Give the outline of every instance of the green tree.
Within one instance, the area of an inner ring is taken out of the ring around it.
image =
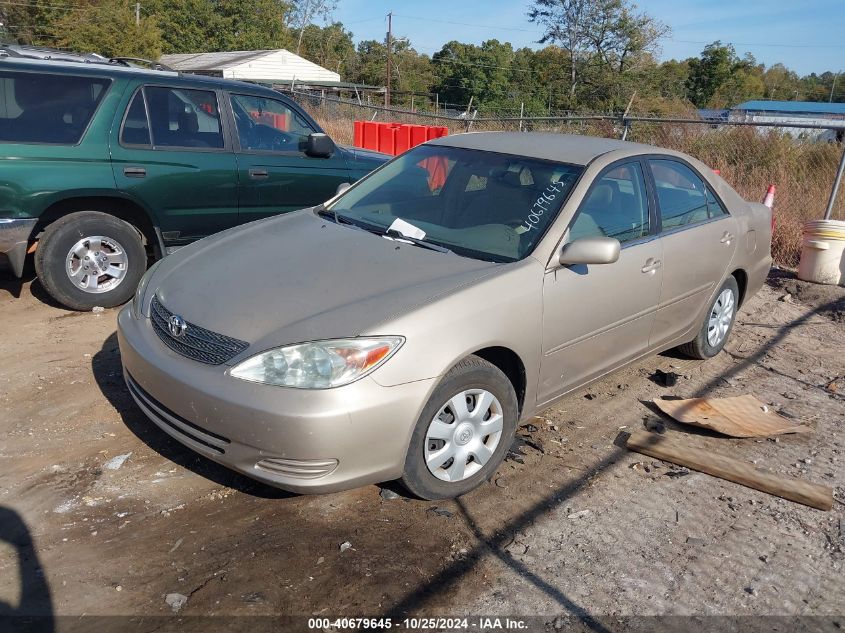
[[[330,25],[323,27],[311,24],[304,28],[302,44],[299,54],[311,61],[345,76],[351,68],[355,53],[352,33],[344,29],[342,23],[336,22]]]
[[[290,47],[293,41],[289,30],[285,24],[285,15],[290,9],[290,4],[280,0],[253,0],[248,3],[237,0],[146,0],[142,5],[142,15],[150,15],[154,17],[162,33],[163,52],[168,53],[270,49]]]
[[[297,30],[298,34],[295,52],[299,55],[301,50],[306,27],[313,22],[314,18],[319,17],[326,21],[330,20],[333,12],[336,8],[337,0],[292,0],[292,4],[287,17],[289,25]]]
[[[514,59],[514,51],[509,43],[501,43],[496,39],[485,41],[479,46],[450,41],[431,57],[438,77],[433,89],[439,94],[442,101],[458,105],[467,104],[472,97],[481,109],[488,112],[503,108],[512,109],[514,97],[518,96],[519,90],[511,83],[511,65]]]
[[[47,46],[56,46],[56,39],[53,32],[55,24],[64,17],[77,16],[88,6],[71,0],[60,5],[54,5],[42,2],[23,2],[19,0],[0,0],[0,41],[15,43],[33,44]]]
[[[706,45],[699,58],[692,58],[688,60],[689,68],[689,76],[686,84],[690,100],[699,108],[707,107],[719,88],[728,81],[738,61],[734,48],[730,44],[724,45],[719,41]]]
[[[765,97],[772,100],[797,100],[804,97],[805,87],[800,80],[797,74],[787,68],[782,63],[777,63],[765,70],[762,74],[762,81]]]
[[[660,39],[669,34],[669,28],[648,14],[638,11],[630,0],[533,0],[528,12],[529,20],[540,25],[544,29],[539,43],[556,43],[569,52],[569,102],[572,107],[579,100],[575,97],[582,84],[587,84],[586,94],[593,99],[609,99],[617,102],[623,95],[614,93],[620,76],[633,68],[644,55],[656,51]]]
[[[134,9],[124,0],[104,0],[89,7],[86,11],[69,13],[57,21],[53,26],[53,35],[58,46],[77,51],[98,53],[107,57],[139,57],[156,60],[160,56],[162,49],[162,40],[161,33],[154,17],[143,17],[136,26]]]

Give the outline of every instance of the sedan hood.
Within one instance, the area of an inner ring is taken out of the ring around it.
[[[193,324],[252,343],[250,353],[273,346],[312,340],[355,336],[469,283],[494,273],[506,266],[433,251],[388,239],[316,216],[312,210],[304,210],[232,229],[188,246],[167,257],[151,279],[145,301],[149,302],[154,291],[164,306]],[[384,334],[403,334],[399,332],[380,332]]]

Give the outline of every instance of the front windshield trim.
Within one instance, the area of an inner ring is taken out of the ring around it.
[[[544,240],[548,232],[558,219],[562,210],[579,184],[586,170],[586,165],[566,161],[535,157],[529,155],[495,151],[470,147],[464,147],[440,142],[435,144],[423,143],[387,161],[332,199],[325,203],[322,207],[342,217],[344,221],[358,226],[372,232],[383,232],[389,227],[367,222],[360,218],[348,215],[334,209],[340,202],[359,187],[403,157],[408,157],[413,154],[422,154],[421,158],[426,159],[425,154],[433,153],[442,148],[494,156],[516,160],[524,160],[555,167],[564,167],[570,170],[573,178],[559,204],[554,207],[550,218],[538,232],[536,240],[519,256],[513,257],[500,253],[477,250],[448,240],[434,239],[427,234],[424,241],[447,248],[457,254],[479,260],[497,263],[508,263],[520,261],[532,255]]]

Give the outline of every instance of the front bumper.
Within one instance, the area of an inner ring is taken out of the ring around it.
[[[21,278],[29,239],[34,228],[37,223],[38,219],[18,219],[0,218],[0,254],[5,255],[9,262],[13,272],[17,277]]]
[[[125,379],[135,402],[156,425],[186,446],[230,468],[265,483],[297,493],[326,493],[394,479],[402,474],[405,456],[414,425],[435,383],[435,378],[384,388],[368,376],[344,387],[322,390],[308,390],[261,385],[229,377],[227,365],[209,366],[185,358],[168,349],[153,331],[148,318],[135,319],[129,305],[118,316],[118,336]]]

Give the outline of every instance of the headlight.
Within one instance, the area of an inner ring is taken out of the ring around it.
[[[142,277],[138,285],[133,299],[132,306],[133,315],[137,320],[143,317],[143,302],[146,289],[155,270],[163,260],[163,259],[154,263],[146,272]]]
[[[229,373],[234,377],[249,381],[273,385],[309,389],[323,389],[346,385],[368,374],[385,362],[397,351],[404,341],[404,337],[388,336],[318,341],[292,345],[263,352],[236,365]]]

